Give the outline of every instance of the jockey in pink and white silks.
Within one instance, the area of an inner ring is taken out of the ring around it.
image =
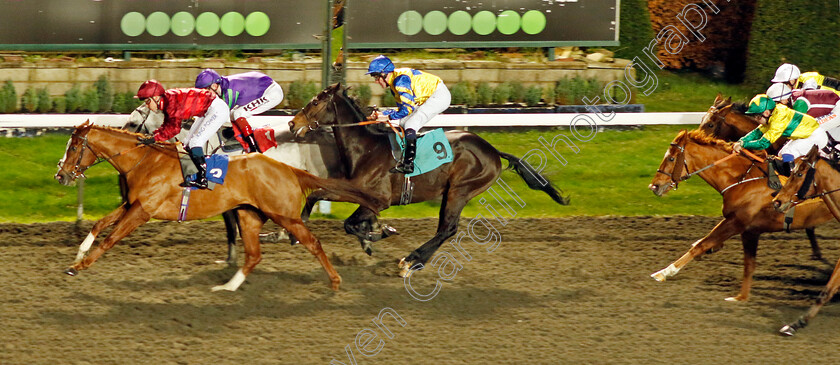
[[[409,68],[396,68],[391,60],[383,54],[371,61],[367,74],[374,78],[375,82],[382,87],[390,90],[396,98],[398,108],[394,110],[386,110],[376,119],[402,126],[405,130],[405,149],[402,160],[390,171],[394,173],[411,174],[414,170],[414,160],[416,156],[416,132],[434,117],[448,108],[451,102],[451,94],[442,80],[438,77],[429,73]]]
[[[259,150],[248,119],[255,115],[260,114],[275,107],[282,102],[284,95],[282,88],[271,77],[259,72],[249,72],[225,76],[221,76],[215,71],[209,68],[202,71],[196,78],[195,87],[210,90],[223,99],[230,109],[230,119],[247,144],[246,148],[247,152],[264,152]]]

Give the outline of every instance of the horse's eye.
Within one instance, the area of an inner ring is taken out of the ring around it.
[[[74,147],[73,145],[70,149],[71,151],[75,151],[76,149],[75,145]]]
[[[672,162],[676,160],[675,159],[674,157],[670,157],[669,160],[670,161]]]
[[[797,173],[797,177],[803,177],[803,175],[800,171],[800,173]]]

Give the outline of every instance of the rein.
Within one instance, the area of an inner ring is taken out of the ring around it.
[[[673,186],[674,190],[678,190],[678,184],[706,170],[716,166],[738,155],[734,152],[727,156],[717,160],[708,165],[701,168],[693,172],[682,175],[682,169],[689,170],[685,159],[685,146],[672,142],[671,145],[679,148],[679,153],[675,158],[674,170],[670,174],[658,168],[657,172],[667,176],[671,178],[670,186]],[[767,178],[764,176],[741,180],[721,190],[721,194],[733,187],[747,182]],[[747,150],[743,149],[741,151],[754,161],[753,165],[757,162],[762,163],[766,161]],[[752,164],[742,178],[746,176],[752,168]],[[674,177],[676,174],[677,178]]]
[[[340,98],[351,110],[355,115],[355,120],[362,120],[360,122],[333,124],[326,125],[330,127],[353,127],[377,124],[384,124],[389,126],[395,134],[399,135],[404,139],[404,129],[400,126],[395,126],[391,123],[374,120],[368,120],[361,111],[351,103],[346,94],[346,90],[343,90]],[[319,128],[320,124],[316,118],[311,118],[308,114],[304,113],[308,120],[312,121],[307,126],[310,132]],[[332,93],[330,96],[330,102],[333,107],[334,113],[337,117],[337,106],[335,100],[336,93]]]
[[[106,157],[101,156],[91,148],[88,142],[87,136],[82,137],[78,137],[83,141],[82,150],[79,155],[72,171],[73,177],[75,179],[82,177],[87,178],[84,174],[85,171],[94,166],[103,162],[109,161],[113,161],[114,164],[118,166],[118,163],[113,159],[123,154],[138,148],[143,147],[143,145],[138,145],[110,156]],[[81,165],[85,150],[90,150],[97,159],[97,160],[87,166],[83,167]],[[146,149],[146,152],[142,158],[131,168],[125,171],[124,175],[136,168],[148,155],[150,151]],[[59,169],[64,169],[63,161],[60,161],[58,165]]]
[[[816,166],[816,161],[808,164],[810,168],[806,175],[802,185],[797,191],[796,196],[799,201],[793,202],[795,206],[796,205],[804,201],[809,200],[815,198],[821,198],[825,196],[835,192],[840,191],[840,188],[835,189],[826,191],[812,195],[808,196],[806,195],[812,184],[815,190],[819,188],[818,187],[815,180]]]

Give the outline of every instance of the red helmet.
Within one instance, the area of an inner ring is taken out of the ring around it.
[[[165,90],[162,84],[156,80],[152,79],[144,82],[140,87],[135,97],[136,98],[143,99],[148,98],[154,96],[160,96],[164,95]]]

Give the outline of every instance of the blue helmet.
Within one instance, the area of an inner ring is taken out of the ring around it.
[[[207,68],[200,73],[197,77],[195,83],[195,88],[206,88],[210,86],[215,83],[221,83],[221,76],[215,71],[209,68]]]
[[[395,67],[392,61],[387,57],[383,55],[379,55],[371,61],[368,70],[369,71],[364,74],[369,75],[367,74],[377,73],[386,74],[395,70]]]

